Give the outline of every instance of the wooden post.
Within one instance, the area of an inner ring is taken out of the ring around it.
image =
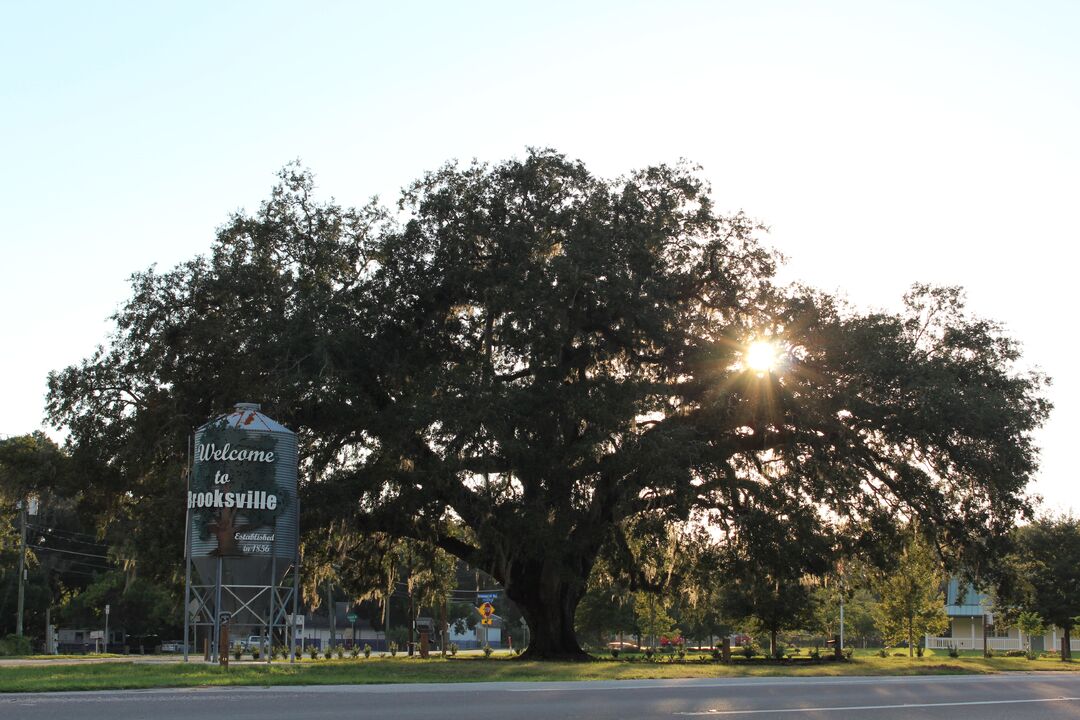
[[[227,670],[229,666],[229,619],[220,623],[219,646],[218,654],[219,656],[219,663]]]

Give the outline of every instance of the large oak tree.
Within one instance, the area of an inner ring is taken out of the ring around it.
[[[915,287],[902,313],[861,313],[809,288],[774,286],[775,257],[754,238],[760,230],[743,216],[718,215],[698,171],[682,165],[650,167],[622,178],[603,179],[553,151],[531,151],[524,158],[493,165],[446,166],[405,189],[395,213],[373,203],[357,210],[314,199],[312,177],[292,167],[257,214],[238,213],[221,229],[210,253],[169,270],[138,273],[107,347],[50,378],[49,413],[85,454],[108,466],[100,475],[128,516],[175,496],[177,563],[182,538],[179,475],[189,430],[239,400],[253,401],[301,434],[304,504],[311,543],[333,534],[338,545],[374,531],[427,541],[492,574],[521,609],[531,629],[531,657],[580,657],[573,616],[598,552],[635,569],[628,528],[693,521],[713,524],[720,542],[738,543],[747,533],[744,508],[770,509],[774,523],[815,515],[814,533],[845,527],[837,542],[869,543],[901,515],[916,516],[951,547],[983,548],[1027,508],[1022,492],[1036,465],[1031,433],[1047,415],[1040,375],[1017,372],[1018,347],[993,324],[968,316],[958,290]],[[755,338],[777,342],[781,363],[769,370],[750,369],[742,359]]]

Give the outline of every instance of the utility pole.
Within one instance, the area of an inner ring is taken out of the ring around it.
[[[409,589],[409,616],[408,639],[408,656],[412,657],[414,653],[414,643],[415,615],[413,600],[413,592],[411,586]],[[411,574],[410,576],[410,584],[411,582]]]
[[[331,650],[335,644],[336,626],[336,616],[332,592],[332,581],[327,579],[327,590],[328,610],[329,620],[330,642],[327,651]]]
[[[389,651],[389,635],[388,635],[390,627],[390,605],[394,587],[394,583],[391,576],[384,605],[384,642],[386,646],[385,650]]]
[[[20,531],[18,578],[17,607],[17,614],[16,635],[22,638],[24,623],[24,601],[26,566],[25,568],[26,545],[26,501],[20,501],[18,505],[20,511],[19,515]]]
[[[448,634],[447,611],[447,599],[444,597],[441,604],[441,654],[445,657],[448,647]]]
[[[57,646],[54,629],[51,620],[51,598],[50,603],[46,607],[46,614],[45,623],[46,635],[45,648],[46,654],[57,654]]]
[[[843,578],[841,575],[840,582],[840,633],[839,642],[840,650],[842,651],[844,647],[844,640],[845,630],[844,623],[845,619],[844,612],[844,593]]]

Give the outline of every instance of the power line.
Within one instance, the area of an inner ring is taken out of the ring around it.
[[[64,559],[65,562],[103,570],[108,570],[119,569],[114,566],[88,562],[75,559]]]
[[[109,561],[109,556],[85,553],[57,548],[53,548],[35,545],[28,545],[27,547],[34,549],[45,551],[65,553],[70,554],[104,559]]]
[[[40,542],[50,541],[60,545],[66,545],[75,544],[85,550],[99,550],[106,551],[111,545],[103,543],[98,544],[57,536],[40,533],[36,533],[40,539]]]
[[[96,545],[106,545],[108,544],[96,539],[95,535],[74,531],[46,526],[33,523],[28,523],[28,527],[33,527],[40,531],[61,536],[67,535],[73,537],[70,541]],[[83,540],[75,539],[76,535],[78,537],[94,538],[91,540]]]

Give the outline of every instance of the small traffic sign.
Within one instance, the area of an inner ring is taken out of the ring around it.
[[[347,620],[351,623],[355,623],[358,618],[358,614],[354,612],[351,612],[346,615]]]
[[[498,599],[499,592],[495,591],[488,592],[477,592],[477,601],[481,603],[488,602],[486,603],[491,603]]]

